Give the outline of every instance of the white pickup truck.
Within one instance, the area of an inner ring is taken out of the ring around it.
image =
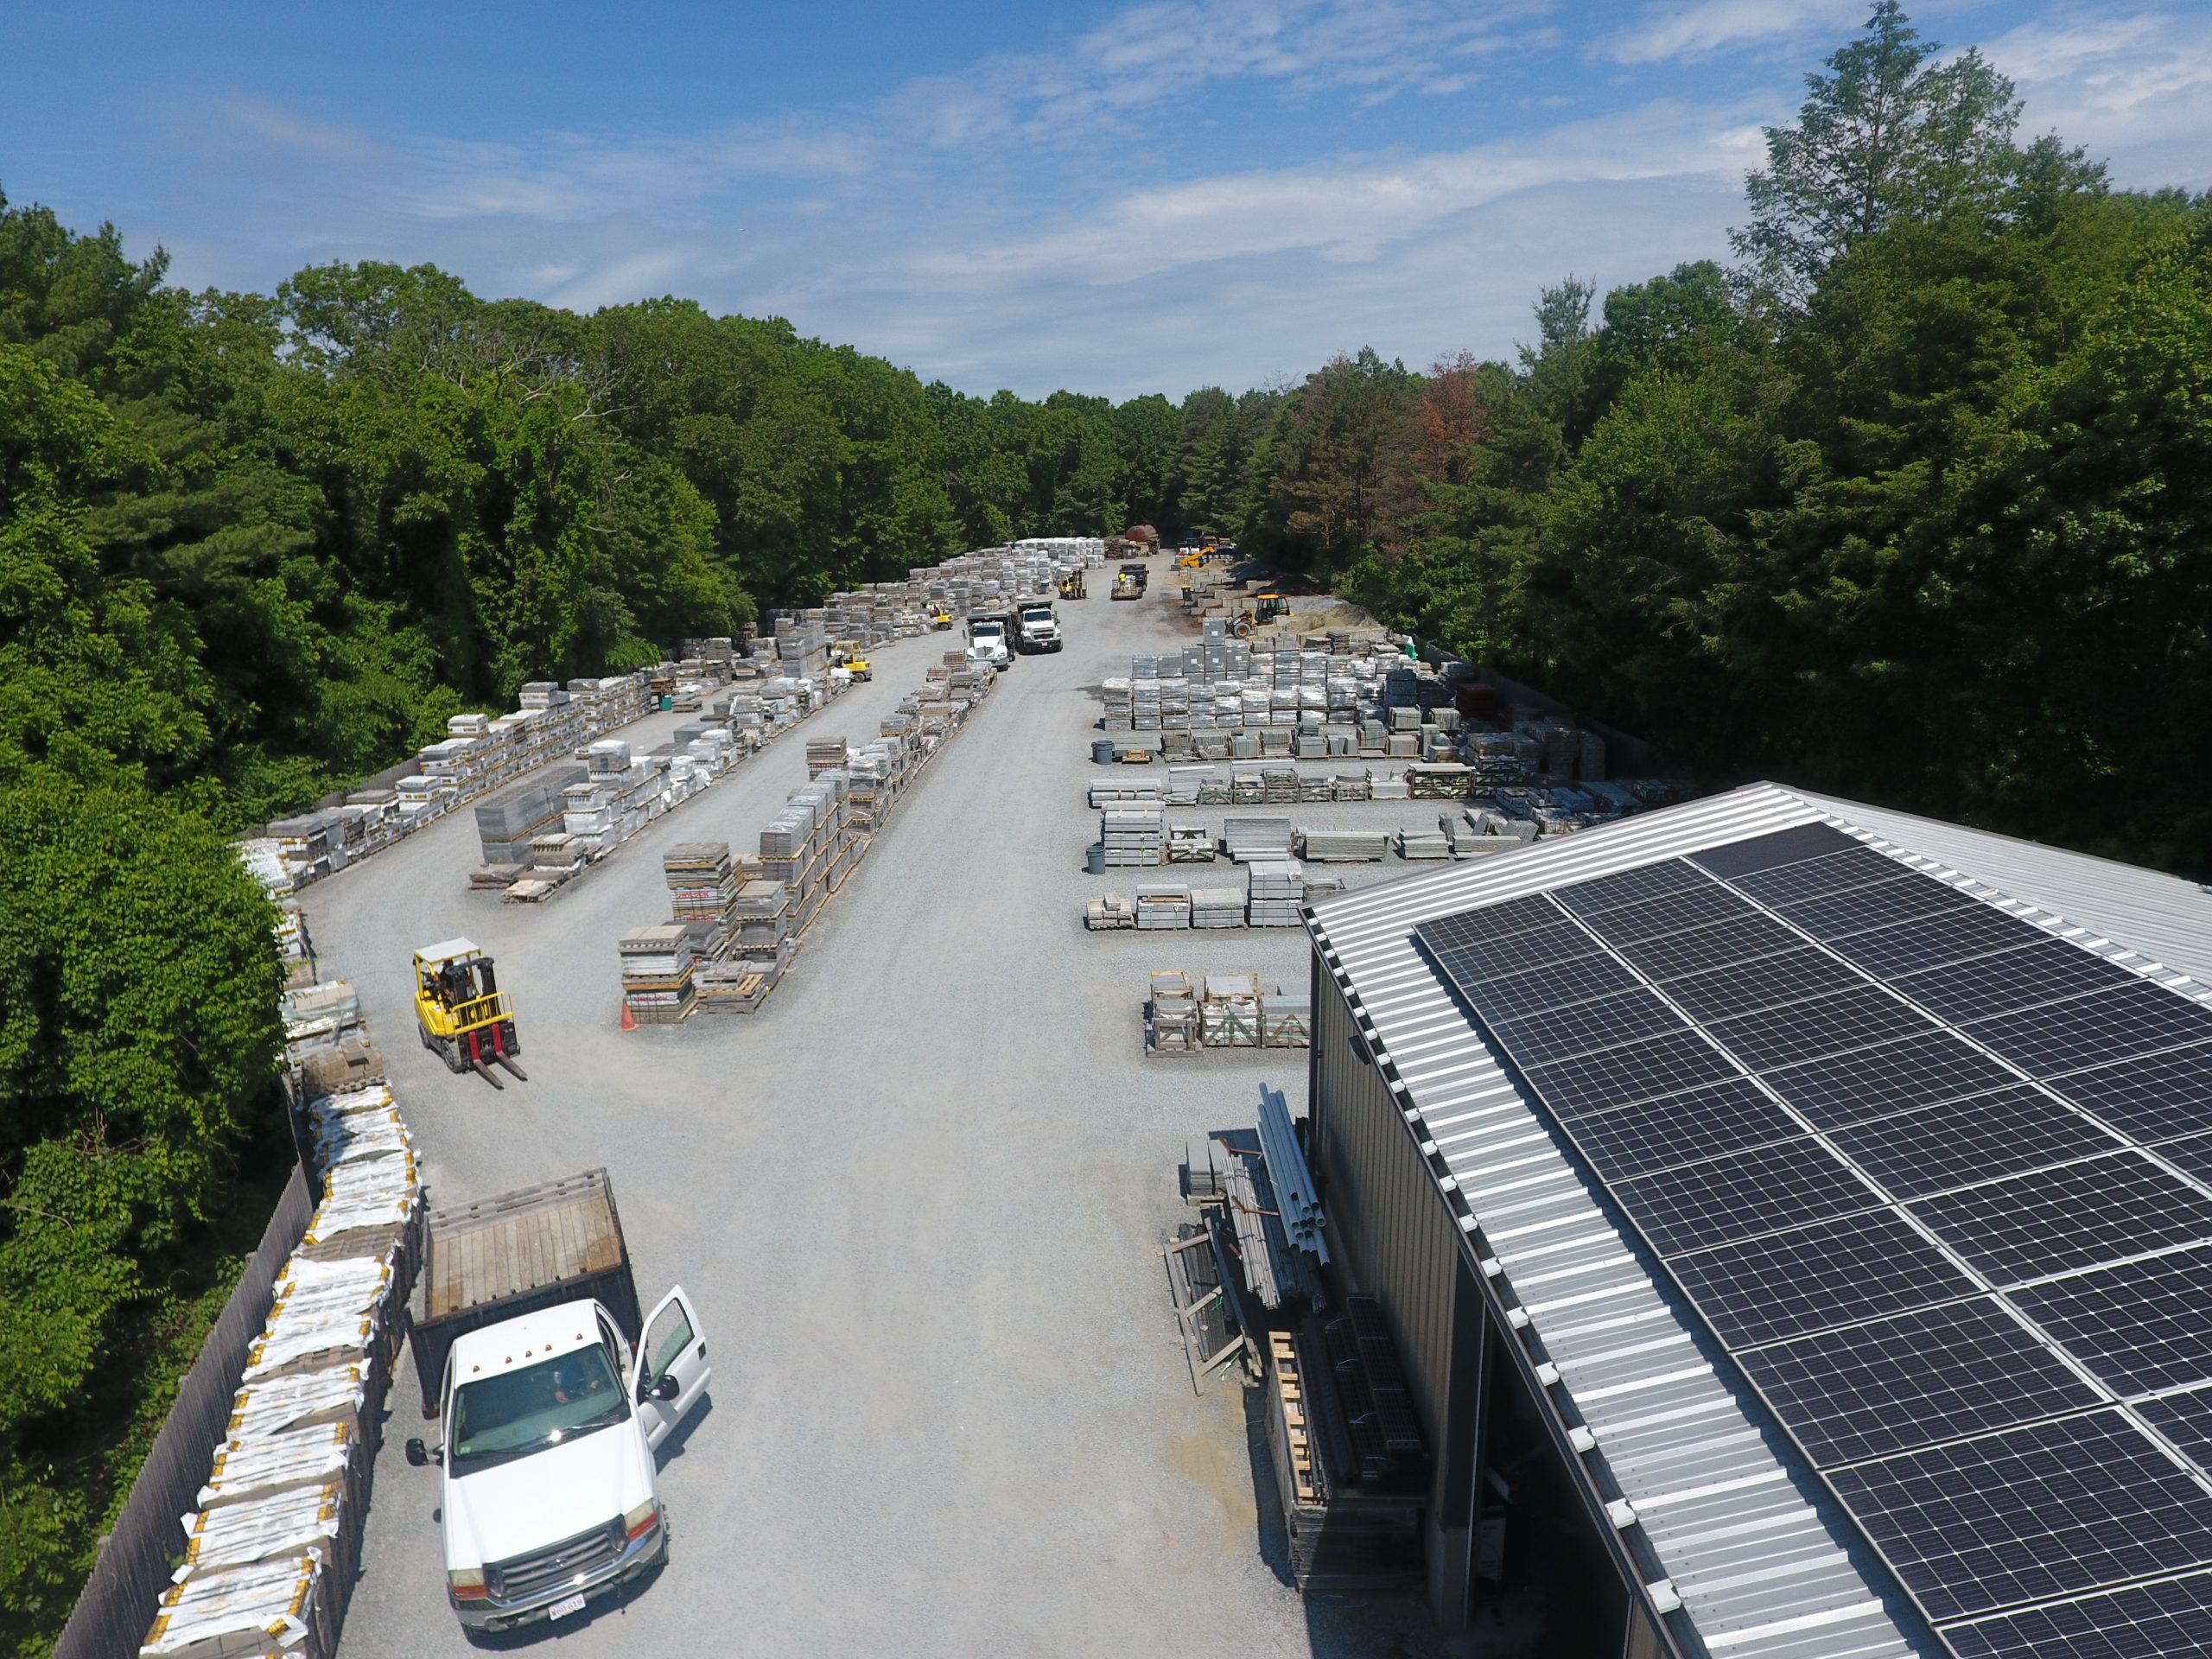
[[[464,1628],[486,1633],[579,1613],[590,1599],[642,1576],[666,1557],[669,1531],[656,1475],[656,1452],[705,1398],[713,1375],[692,1298],[678,1286],[643,1318],[612,1188],[603,1168],[435,1211],[427,1217],[421,1306],[408,1335],[425,1418],[441,1423],[442,1442],[434,1452],[415,1438],[404,1448],[410,1465],[440,1464],[446,1597]]]
[[[665,1559],[670,1535],[656,1480],[655,1452],[703,1397],[712,1376],[704,1342],[687,1294],[677,1287],[654,1309],[635,1355],[612,1316],[594,1300],[573,1301],[461,1335],[452,1344],[441,1391],[443,1444],[435,1454],[410,1441],[410,1461],[434,1458],[442,1465],[442,1522],[448,1599],[463,1626],[490,1632],[581,1611],[590,1598],[637,1578]]]
[[[1019,614],[1020,650],[1034,652],[1058,652],[1063,649],[1064,643],[1054,607],[1048,603],[1024,605]]]

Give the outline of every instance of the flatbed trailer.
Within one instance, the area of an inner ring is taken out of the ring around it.
[[[601,1168],[429,1212],[416,1313],[408,1336],[426,1416],[435,1417],[447,1355],[459,1335],[571,1300],[594,1299],[609,1310],[632,1345],[640,1338],[641,1313],[624,1236],[607,1172]]]

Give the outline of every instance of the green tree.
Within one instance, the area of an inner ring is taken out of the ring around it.
[[[1789,302],[1802,299],[1835,257],[1898,218],[1936,219],[1960,210],[1994,212],[2018,166],[2012,136],[2020,110],[2011,83],[1974,49],[1942,61],[1938,46],[1918,36],[1897,0],[1878,0],[1862,35],[1829,56],[1824,74],[1811,74],[1796,125],[1765,129],[1768,162],[1745,181],[1751,221],[1732,239],[1770,290]]]

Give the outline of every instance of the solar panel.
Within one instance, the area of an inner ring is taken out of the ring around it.
[[[1843,1325],[1965,1295],[1977,1288],[1968,1276],[1896,1212],[1883,1209],[1674,1257],[1668,1268],[1724,1344],[1738,1348]]]
[[[1973,1023],[1965,1028],[1975,1039],[2037,1077],[2055,1076],[2093,1064],[2212,1039],[2212,1010],[2144,980],[2132,985]]]
[[[1615,1183],[1614,1194],[1660,1255],[1669,1255],[1869,1207],[1879,1202],[1866,1185],[1815,1141],[1803,1137]]]
[[[1959,1653],[2116,1656],[2211,1643],[2212,1591],[2128,1603],[2119,1586],[2145,1576],[2212,1585],[2212,1497],[2139,1427],[2147,1421],[2199,1462],[2212,1455],[2212,1012],[1969,893],[1818,825],[1628,870],[1416,931],[1710,1327]],[[2157,1163],[2113,1134],[2161,1135]],[[2139,1402],[2139,1420],[2103,1404],[2105,1389]]]
[[[1817,1466],[1850,1463],[2096,1405],[2101,1397],[1992,1297],[1907,1312],[1880,1321],[1763,1348],[1740,1356],[1745,1370]]]
[[[1721,1053],[1693,1033],[1684,1030],[1573,1059],[1528,1068],[1524,1076],[1548,1107],[1562,1119],[1675,1092],[1740,1075]]]
[[[2212,1381],[2212,1249],[2200,1247],[2059,1279],[2016,1293],[2018,1304],[2114,1391],[2126,1396]]]
[[[1802,949],[1790,953],[1736,963],[1666,981],[1661,988],[1697,1021],[1709,1021],[1840,992],[1862,985],[1864,982],[1853,969],[1819,952]]]
[[[1792,925],[1821,940],[1830,940],[1867,930],[1978,906],[1979,900],[1922,875],[1902,873],[1901,867],[1891,864],[1892,877],[1880,882],[1777,907],[1777,913]]]
[[[1556,925],[1561,918],[1559,908],[1542,894],[1518,898],[1422,922],[1414,931],[1433,947],[1466,945],[1501,938],[1535,928]]]
[[[2158,1157],[2202,1182],[2212,1185],[2212,1133],[2199,1135],[2162,1143],[2156,1147]]]
[[[1830,947],[1878,976],[1892,977],[1980,955],[2013,948],[2025,941],[2020,930],[2032,926],[1977,900],[1966,906],[1831,939]]]
[[[1522,931],[1508,937],[1460,944],[1437,944],[1418,929],[1415,933],[1427,944],[1446,971],[1463,986],[1523,972],[1591,953],[1593,942],[1584,931],[1562,918],[1546,926]]]
[[[1899,1198],[1911,1198],[1986,1179],[2116,1150],[2120,1143],[2082,1116],[2026,1084],[1836,1129],[1831,1135],[1838,1147]]]
[[[2084,949],[2044,934],[2022,947],[1891,980],[1895,988],[1943,1020],[1957,1024],[2125,984],[2141,984],[2140,976]]]
[[[1618,947],[1618,954],[1638,970],[1656,980],[1665,980],[1721,964],[1804,949],[1803,938],[1771,918],[1752,913]]]
[[[1669,860],[1553,890],[1553,897],[1569,910],[1583,916],[1686,889],[1713,887],[1712,877],[1681,860]]]
[[[2005,1179],[1910,1204],[1910,1211],[1996,1283],[2013,1283],[2212,1236],[2212,1199],[2134,1153],[2121,1153]]]
[[[1944,1636],[1961,1659],[2172,1659],[2176,1656],[2212,1652],[2212,1574],[2199,1573],[2058,1602],[1945,1629]]]
[[[1609,957],[1594,954],[1568,959],[1522,973],[1484,981],[1461,982],[1462,992],[1479,1014],[1493,1022],[1634,987],[1637,982],[1634,976]]]
[[[1925,1016],[1876,988],[1865,986],[1816,1000],[1712,1023],[1711,1034],[1755,1071],[1786,1066],[1840,1051],[1875,1045],[1934,1027]]]
[[[1767,906],[1780,906],[1888,880],[1907,873],[1907,867],[1874,849],[1852,842],[1841,849],[1819,857],[1722,879]]]
[[[2212,1045],[2177,1050],[2073,1073],[2054,1081],[2050,1086],[2123,1131],[2149,1142],[2212,1128]]]
[[[1639,1039],[1662,1031],[1681,1031],[1679,1016],[1652,992],[1639,987],[1624,992],[1525,1015],[1495,1026],[1495,1033],[1517,1061],[1527,1066]]]
[[[1756,914],[1752,907],[1739,896],[1714,883],[1701,887],[1675,893],[1601,912],[1584,919],[1592,931],[1611,944],[1630,943],[1738,916]]]
[[[2212,1469],[2212,1389],[2175,1394],[2158,1400],[2143,1401],[2135,1406],[2136,1412],[2201,1468]]]
[[[1510,973],[1524,973],[1591,953],[1591,936],[1562,918],[1549,927],[1533,927],[1513,936],[1440,949],[1437,958],[1461,984],[1477,984],[1484,980],[1501,980]]]
[[[1810,1064],[1775,1070],[1764,1074],[1764,1082],[1820,1128],[1833,1127],[1885,1116],[1959,1096],[1982,1093],[2019,1082],[2018,1075],[1948,1033],[1933,1032],[1884,1045],[1853,1051]]]
[[[1724,880],[1736,880],[1786,864],[1801,863],[1840,850],[1865,850],[1861,843],[1828,824],[1809,823],[1704,849],[1689,855],[1691,861]]]
[[[1710,1156],[1795,1137],[1803,1132],[1795,1118],[1747,1079],[1739,1079],[1575,1119],[1573,1138],[1602,1177],[1612,1181]]]
[[[2114,1410],[2106,1410],[1948,1443],[1830,1471],[1830,1482],[1932,1618],[1946,1620],[2202,1565],[2212,1559],[2212,1498]]]

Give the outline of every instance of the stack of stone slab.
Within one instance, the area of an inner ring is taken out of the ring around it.
[[[1238,887],[1192,887],[1190,893],[1190,926],[1194,929],[1217,929],[1243,927],[1245,924],[1246,892]]]
[[[1163,860],[1166,842],[1166,810],[1159,806],[1128,805],[1106,808],[1101,814],[1101,840],[1104,851],[1104,862],[1109,868],[1158,866]]]
[[[1146,1052],[1149,1055],[1197,1053],[1202,1046],[1198,1003],[1187,975],[1179,970],[1156,970],[1149,975],[1148,994],[1145,1006]]]
[[[1137,925],[1135,912],[1128,900],[1116,893],[1105,893],[1091,899],[1086,908],[1085,925],[1090,931],[1114,931],[1134,930]]]
[[[1408,861],[1450,860],[1455,856],[1452,821],[1447,817],[1440,819],[1436,829],[1402,828],[1396,835],[1396,848],[1401,858]]]
[[[1192,900],[1191,888],[1182,884],[1156,883],[1139,885],[1135,890],[1136,926],[1141,930],[1182,930],[1191,926]]]
[[[842,736],[808,740],[806,746],[806,767],[810,778],[818,777],[823,772],[845,766],[848,757],[848,742]]]
[[[1230,860],[1239,862],[1287,857],[1294,844],[1294,829],[1289,818],[1232,817],[1224,821],[1224,844]]]
[[[1294,859],[1254,861],[1250,866],[1249,923],[1255,927],[1300,925],[1300,908],[1305,901],[1306,893],[1302,866]]]
[[[1380,862],[1384,859],[1388,844],[1388,832],[1381,829],[1326,829],[1308,827],[1299,831],[1298,842],[1300,857],[1316,862]]]

